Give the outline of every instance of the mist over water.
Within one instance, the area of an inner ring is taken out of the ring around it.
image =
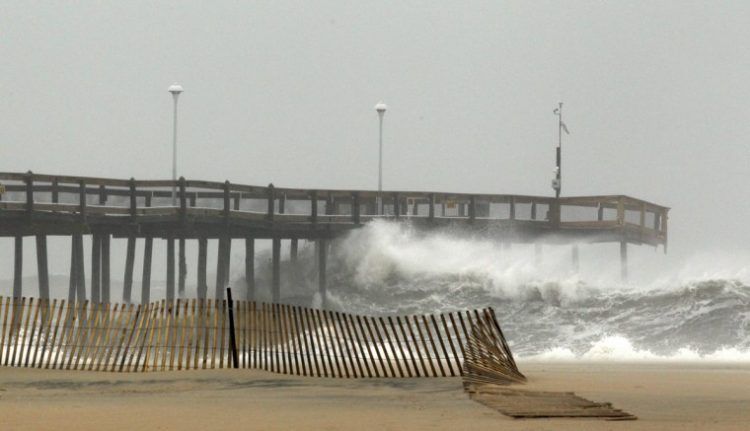
[[[544,246],[541,262],[537,265],[533,245],[513,245],[512,249],[492,240],[462,236],[451,232],[423,233],[407,225],[382,222],[369,225],[334,243],[329,260],[329,300],[333,307],[355,313],[378,314],[401,313],[425,313],[491,306],[495,308],[507,338],[518,356],[538,360],[584,359],[595,360],[697,360],[750,361],[750,273],[737,257],[698,256],[675,267],[645,264],[658,258],[646,254],[643,263],[631,252],[631,283],[621,282],[618,254],[596,251],[587,256],[584,249],[600,245],[581,244],[581,272],[572,272],[570,246]],[[282,289],[295,302],[310,303],[309,294],[316,291],[312,246],[302,249],[297,277],[288,277]]]

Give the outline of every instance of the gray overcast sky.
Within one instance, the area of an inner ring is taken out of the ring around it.
[[[165,89],[174,81],[182,83],[186,90],[180,101],[179,173],[187,177],[295,187],[375,188],[377,184],[377,117],[372,106],[381,98],[391,107],[386,115],[384,187],[402,189],[549,194],[557,125],[551,109],[562,99],[566,122],[572,134],[565,140],[563,193],[567,195],[623,193],[671,206],[671,250],[678,253],[714,247],[743,249],[748,237],[749,102],[750,98],[750,2],[399,2],[45,2],[1,1],[0,18],[0,170],[117,177],[166,178],[171,174],[171,98]]]

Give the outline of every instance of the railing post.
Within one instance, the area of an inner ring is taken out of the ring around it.
[[[32,214],[34,207],[33,179],[33,173],[30,171],[28,171],[25,178],[26,188],[26,209],[28,218],[31,219]]]
[[[129,194],[130,200],[130,214],[132,222],[135,222],[137,215],[137,204],[136,189],[135,180],[132,176],[129,181],[130,195]]]
[[[625,221],[625,210],[624,201],[622,197],[618,197],[617,208],[617,221],[618,225],[623,226]]]
[[[393,196],[394,214],[396,218],[400,218],[400,212],[401,214],[400,207],[400,198],[398,193],[394,193]]]
[[[59,184],[58,179],[55,177],[52,183],[52,203],[56,203],[55,204],[59,203],[59,189],[58,191]]]
[[[107,195],[106,188],[104,185],[100,185],[99,188],[99,205],[102,206],[106,204],[107,199]]]
[[[180,210],[180,219],[181,223],[185,223],[187,219],[187,213],[186,190],[186,181],[183,175],[178,180],[179,188]]]
[[[509,214],[510,220],[515,220],[516,218],[516,213],[515,196],[511,196],[510,198],[509,205]]]
[[[434,193],[430,193],[429,196],[429,214],[428,216],[430,220],[434,220],[435,216],[435,197]]]
[[[86,185],[84,180],[80,180],[79,185],[79,199],[80,217],[82,222],[86,222],[86,209],[87,205],[86,192]]]
[[[476,218],[476,199],[474,195],[470,196],[468,212],[469,212],[469,218],[471,222],[474,222]]]
[[[603,218],[604,208],[601,202],[599,202],[598,207],[597,216],[597,220],[599,221],[603,221]]]
[[[646,206],[645,202],[641,204],[640,219],[640,225],[643,230],[645,227],[645,222]]]
[[[272,183],[267,186],[267,198],[268,202],[267,211],[267,218],[269,221],[273,221],[275,209],[275,193],[273,184]]]
[[[317,192],[318,191],[314,190],[310,192],[311,208],[311,214],[310,221],[313,225],[317,223],[318,211],[318,197]]]
[[[325,207],[325,214],[328,215],[334,215],[334,202],[332,194],[332,192],[329,192],[326,200]]]
[[[360,207],[359,194],[356,192],[352,192],[352,220],[355,225],[360,225]]]
[[[225,222],[228,222],[230,211],[230,203],[231,199],[230,192],[230,181],[226,180],[223,187],[223,215],[225,219]]]
[[[532,220],[536,220],[537,216],[537,204],[536,202],[532,202],[531,209],[531,218]]]

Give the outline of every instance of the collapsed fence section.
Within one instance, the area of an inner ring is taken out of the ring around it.
[[[53,369],[131,372],[224,368],[249,368],[294,375],[343,378],[380,377],[428,377],[465,375],[467,363],[476,370],[480,366],[501,362],[518,372],[492,309],[418,315],[374,317],[287,305],[248,301],[204,300],[191,299],[155,302],[147,305],[83,303],[31,298],[0,298],[0,364],[7,366]]]

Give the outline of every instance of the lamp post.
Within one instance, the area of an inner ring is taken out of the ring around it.
[[[177,164],[176,160],[177,154],[177,104],[179,95],[183,92],[183,87],[175,82],[167,90],[172,94],[174,103],[173,114],[173,149],[172,172],[173,187],[172,188],[172,205],[177,207],[176,196]]]
[[[377,103],[374,107],[378,114],[379,118],[379,153],[378,176],[378,184],[377,209],[378,215],[383,215],[382,187],[382,167],[383,139],[383,120],[385,113],[387,109],[387,105],[381,101],[382,102]]]

